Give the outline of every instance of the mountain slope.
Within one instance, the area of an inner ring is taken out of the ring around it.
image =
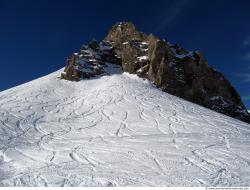
[[[75,82],[58,79],[62,70],[36,80],[0,93],[0,186],[159,186],[163,185],[175,186],[250,186],[250,125],[223,115],[163,92],[155,87],[148,81],[139,78],[135,75],[120,72],[113,68],[113,75]]]

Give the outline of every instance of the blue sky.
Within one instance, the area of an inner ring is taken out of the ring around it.
[[[133,0],[119,1],[115,0],[95,1],[66,0],[62,1],[56,0],[51,1],[47,0],[39,0],[35,1],[27,0],[0,0],[0,52],[1,60],[0,91],[4,90],[50,73],[64,66],[66,57],[77,51],[81,45],[88,42],[93,38],[100,40],[105,36],[111,26],[118,21],[130,21],[134,22],[138,29],[147,33],[153,33],[173,43],[177,43],[186,48],[192,50],[198,50],[203,53],[211,66],[224,73],[233,85],[239,91],[246,106],[250,109],[250,26],[249,22],[250,18],[250,1],[248,0],[175,0],[149,1]]]

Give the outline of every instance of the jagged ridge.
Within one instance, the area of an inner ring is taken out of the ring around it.
[[[106,74],[105,69],[107,63],[121,65],[123,71],[136,74],[141,77],[146,78],[153,82],[164,91],[219,112],[246,122],[250,123],[250,116],[241,100],[240,96],[223,74],[208,66],[207,62],[204,58],[202,54],[196,51],[188,51],[178,45],[174,45],[158,38],[151,34],[149,35],[139,32],[133,24],[129,22],[115,24],[111,29],[106,37],[99,44],[94,40],[87,46],[83,46],[79,52],[71,56],[67,61],[64,73],[62,73],[62,79],[77,81],[81,79]]]

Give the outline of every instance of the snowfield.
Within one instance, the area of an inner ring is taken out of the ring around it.
[[[120,73],[77,82],[72,82],[59,79],[61,70],[49,75],[0,93],[0,186],[250,186],[250,125],[199,106],[163,92],[155,87],[148,81],[126,73]]]

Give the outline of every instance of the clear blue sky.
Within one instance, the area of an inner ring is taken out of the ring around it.
[[[94,1],[66,0],[62,1],[56,0],[21,0],[0,0],[0,59],[1,57],[0,91],[4,90],[50,73],[64,66],[66,57],[77,51],[82,44],[86,43],[95,37],[97,40],[101,40],[106,34],[111,26],[118,21],[133,21],[139,30],[148,33],[153,33],[173,43],[177,43],[186,48],[192,50],[198,50],[203,53],[211,66],[224,73],[230,81],[240,93],[247,107],[250,108],[250,0],[169,0],[155,1],[128,0],[124,1],[112,0]]]

